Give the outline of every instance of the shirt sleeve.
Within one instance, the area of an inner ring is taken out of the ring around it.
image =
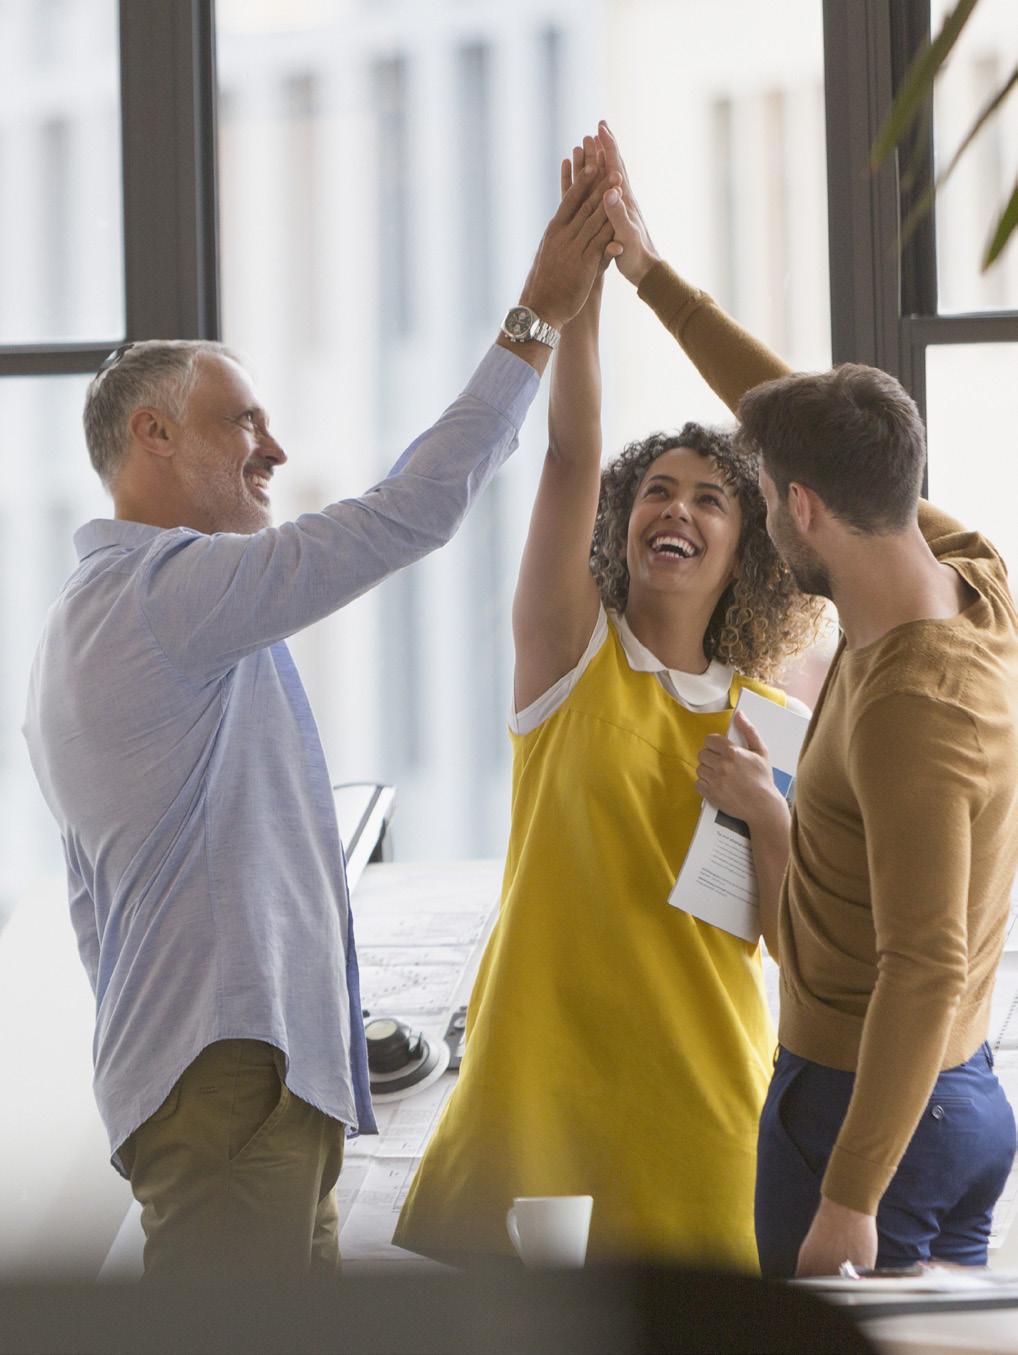
[[[862,714],[849,746],[849,774],[864,820],[875,941],[877,977],[864,1020],[853,1095],[822,1183],[822,1193],[840,1205],[873,1214],[914,1132],[940,1070],[968,971],[967,915],[970,865],[970,824],[987,795],[986,761],[969,714],[927,696],[899,695],[880,699]]]
[[[919,500],[918,520],[921,531],[931,551],[938,560],[962,559],[983,562],[1002,589],[1007,590],[1007,566],[997,549],[981,534],[966,527],[947,513],[925,500]]]
[[[648,272],[639,287],[638,294],[651,308],[683,349],[711,388],[734,414],[743,395],[763,382],[790,374],[791,369],[773,351],[746,331],[708,295],[681,279],[667,263],[661,261]]]
[[[139,577],[141,607],[153,634],[169,660],[187,676],[199,680],[217,677],[246,655],[286,637],[341,608],[389,576],[450,541],[474,501],[517,445],[519,430],[540,383],[532,366],[495,345],[480,365],[465,390],[430,429],[414,441],[382,482],[359,498],[343,501],[249,536],[227,533],[206,536],[184,528],[161,535]]]
[[[949,540],[954,541],[961,535],[971,535],[961,523],[939,508],[924,499],[919,499],[918,518],[920,529],[927,543],[936,556],[938,544]]]
[[[94,994],[97,990],[99,958],[99,942],[94,901],[88,888],[72,861],[65,841],[64,846],[70,914],[81,958]]]

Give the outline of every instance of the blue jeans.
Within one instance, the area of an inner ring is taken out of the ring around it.
[[[906,1151],[877,1211],[878,1266],[903,1266],[933,1258],[964,1265],[985,1265],[993,1208],[1004,1186],[1016,1151],[1015,1117],[993,1070],[991,1049],[985,1043],[966,1063],[942,1072]],[[851,1098],[855,1074],[818,1065],[780,1048],[761,1118],[755,1208],[757,1244],[763,1275],[782,1278],[794,1275],[798,1252],[820,1203],[820,1183]]]

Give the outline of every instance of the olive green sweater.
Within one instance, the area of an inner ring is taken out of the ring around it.
[[[840,643],[816,707],[799,764],[789,863],[779,905],[780,1041],[788,1050],[825,1066],[857,1072],[853,1095],[823,1180],[822,1194],[845,1206],[873,1214],[922,1115],[939,1071],[967,1060],[987,1036],[990,1002],[1018,860],[1018,621],[1003,562],[988,542],[923,501],[918,523],[934,555],[957,570],[979,597],[957,617],[904,623],[871,644],[851,650]],[[756,384],[788,373],[787,365],[744,331],[709,298],[659,263],[639,290],[730,410]]]

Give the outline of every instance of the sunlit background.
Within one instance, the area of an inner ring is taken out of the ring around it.
[[[603,115],[617,132],[659,250],[799,369],[830,364],[821,0],[582,0],[386,0],[218,0],[221,249],[225,340],[246,354],[290,462],[276,480],[277,515],[290,516],[369,487],[459,391],[516,297],[557,192],[559,157]],[[319,720],[334,780],[382,780],[398,786],[397,859],[500,855],[507,832],[512,589],[544,445],[545,404],[537,403],[516,454],[451,546],[292,642]],[[123,335],[116,7],[112,0],[0,0],[0,344],[66,341]],[[19,729],[28,668],[45,609],[73,564],[72,529],[109,508],[88,464],[79,427],[84,378],[0,379],[0,436],[4,464],[0,762],[0,917],[41,875],[60,869],[58,838],[32,780]],[[1018,530],[1007,494],[1018,414],[1014,345],[931,348],[928,360],[931,495],[1018,558]],[[609,277],[604,322],[606,449],[663,426],[729,417],[625,282]],[[948,187],[938,228],[940,305],[945,312],[1018,307],[1018,252],[1012,247],[990,276],[977,272],[992,210],[1014,178],[1018,123],[1008,108]],[[1006,59],[1014,13],[1010,0],[986,0],[945,76],[936,108],[938,161],[950,155]]]

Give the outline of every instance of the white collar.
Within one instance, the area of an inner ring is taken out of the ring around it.
[[[678,696],[684,704],[699,707],[728,696],[735,670],[716,660],[712,660],[703,674],[694,674],[668,668],[634,635],[623,613],[611,612],[610,617],[615,626],[630,668],[635,671],[667,674]]]

